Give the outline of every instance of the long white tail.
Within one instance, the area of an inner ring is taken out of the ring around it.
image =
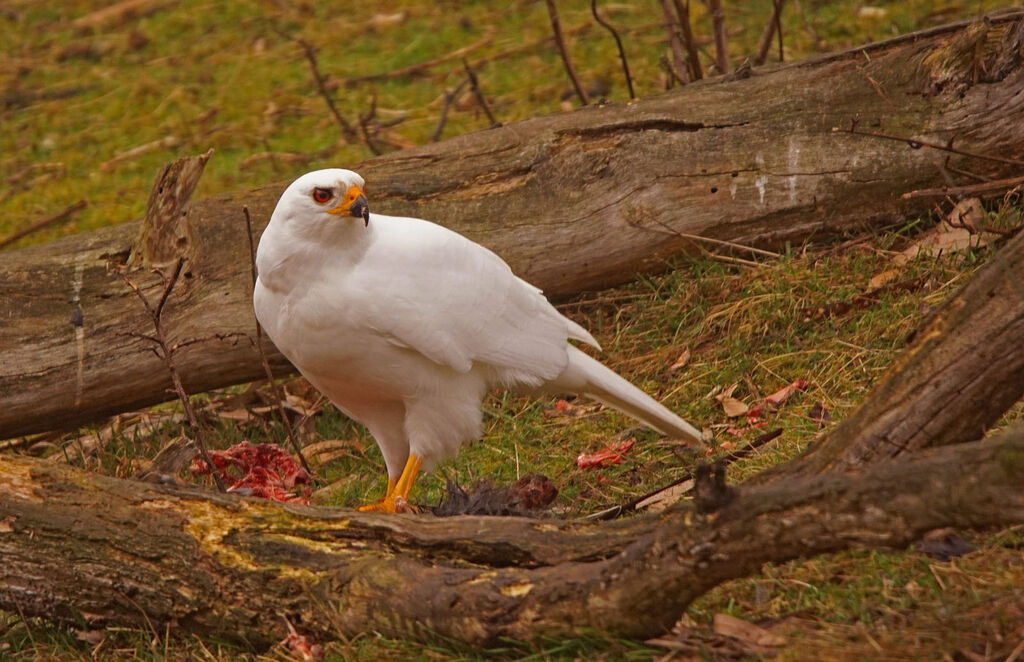
[[[569,364],[560,376],[547,385],[546,390],[580,393],[604,403],[675,439],[684,439],[701,443],[706,442],[698,430],[636,387],[596,360],[571,345],[569,351]]]

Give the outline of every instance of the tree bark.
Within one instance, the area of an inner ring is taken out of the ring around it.
[[[756,72],[746,78],[703,82],[625,106],[613,104],[530,120],[376,158],[355,166],[366,178],[373,211],[431,218],[499,252],[518,273],[556,298],[624,282],[639,273],[663,270],[668,258],[695,247],[694,234],[767,248],[823,239],[927,211],[928,201],[899,198],[902,192],[946,184],[943,161],[933,149],[845,132],[856,120],[858,129],[941,143],[988,158],[951,154],[949,165],[994,179],[1018,175],[1024,149],[1021,48],[1024,25],[1019,9],[990,17],[988,22],[939,28],[842,53]],[[263,227],[285,183],[200,200],[183,209],[188,219],[170,231],[140,231],[139,224],[125,224],[6,254],[0,269],[0,438],[79,424],[170,398],[168,374],[143,337],[151,323],[120,275],[139,236],[186,237],[188,263],[183,278],[167,302],[163,320],[187,389],[196,392],[263,377],[262,362],[255,348],[247,242],[241,209],[247,204],[258,227]],[[161,279],[140,270],[131,276],[147,293],[159,298]],[[267,342],[266,349],[276,367],[288,366]]]
[[[260,649],[286,636],[284,617],[303,633],[321,639],[375,631],[397,637],[442,635],[477,645],[493,645],[505,636],[524,641],[577,634],[587,628],[640,639],[668,631],[691,601],[718,583],[758,571],[764,562],[779,562],[857,546],[901,548],[933,528],[985,526],[1024,522],[1024,431],[1019,429],[996,439],[926,452],[911,460],[884,462],[859,475],[830,473],[766,486],[727,489],[724,507],[708,513],[687,504],[656,515],[603,524],[487,517],[434,518],[372,514],[287,505],[193,489],[151,485],[86,473],[59,463],[23,457],[0,457],[0,556],[0,608],[90,627],[113,625],[179,631],[243,642]]]

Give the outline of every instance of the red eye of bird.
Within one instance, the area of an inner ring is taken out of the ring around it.
[[[322,204],[326,203],[332,198],[332,194],[329,189],[321,188],[315,188],[313,191],[312,196],[315,202]]]

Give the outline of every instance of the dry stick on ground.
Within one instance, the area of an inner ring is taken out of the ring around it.
[[[683,62],[683,53],[680,41],[680,30],[678,29],[676,17],[673,16],[673,12],[670,2],[673,0],[660,0],[664,18],[664,27],[668,34],[669,42],[672,55],[672,62],[668,64],[672,77],[684,84],[689,83],[689,77]]]
[[[143,304],[152,322],[155,335],[133,334],[142,339],[153,343],[151,349],[164,363],[170,375],[175,392],[181,403],[203,460],[209,468],[214,481],[221,492],[226,491],[218,469],[211,459],[204,441],[198,420],[173,359],[173,354],[177,347],[168,343],[163,329],[162,318],[164,307],[181,273],[185,262],[185,258],[179,258],[170,278],[166,277],[162,271],[154,270],[160,277],[163,282],[163,290],[157,305],[153,306],[137,284],[126,275],[122,275],[123,280],[135,293]]]
[[[583,105],[588,105],[589,101],[588,97],[579,80],[571,61],[565,41],[561,29],[557,9],[553,0],[546,0],[546,3],[549,15],[555,42],[574,90]]]
[[[773,12],[771,17],[762,34],[753,62],[754,65],[762,65],[766,60],[768,51],[771,47],[773,37],[777,32],[779,35],[779,62],[783,62],[783,42],[781,30],[781,13],[785,0],[773,0]]]
[[[285,427],[288,438],[303,467],[315,482],[316,478],[305,458],[283,404],[285,397],[284,389],[276,380],[262,344],[262,328],[260,322],[254,317],[256,328],[256,337],[255,344],[261,358],[268,382],[273,392],[277,411]],[[247,206],[243,206],[243,212],[245,219],[249,248],[252,282],[254,289],[257,281],[256,250],[250,213]]]
[[[716,52],[716,66],[720,75],[729,72],[730,66],[727,43],[727,33],[724,14],[720,0],[704,0],[707,6],[712,20]]]
[[[464,57],[463,65],[468,77],[474,97],[477,102],[487,117],[491,124],[491,128],[501,127],[501,123],[496,120],[487,103],[483,93],[479,86],[478,78],[466,59]]]
[[[598,13],[596,4],[597,0],[591,0],[591,11],[596,21],[610,32],[615,40],[621,61],[630,99],[636,99],[635,95],[627,58],[621,39],[613,26],[602,19]]]
[[[952,138],[949,144],[943,144],[921,139],[895,135],[881,132],[859,130],[855,119],[849,129],[834,128],[833,131],[849,133],[855,135],[873,137],[905,143],[912,148],[928,147],[934,149],[944,151],[963,156],[971,157],[1004,164],[1024,166],[1024,161],[1016,160],[983,153],[961,150],[951,146]]]
[[[905,199],[925,197],[943,197],[949,195],[979,195],[987,193],[997,193],[1001,194],[1005,191],[1024,184],[1024,176],[1022,176],[983,182],[983,183],[961,186],[921,189],[902,193],[901,198]]]
[[[342,131],[343,135],[351,143],[358,141],[359,136],[354,127],[341,115],[336,106],[332,95],[327,88],[326,80],[319,70],[315,47],[304,40],[289,34],[275,27],[274,31],[280,36],[299,45],[302,49],[307,60],[313,77],[319,92]]]
[[[674,0],[674,2],[681,32],[687,52],[687,60],[690,80],[695,81],[703,78],[703,71],[700,62],[699,55],[695,39],[692,30],[689,8],[689,0]]]
[[[617,518],[636,511],[641,504],[662,493],[695,478],[696,471],[687,471],[682,476],[670,483],[628,502],[607,508],[587,516],[582,520],[608,520]],[[755,450],[781,436],[783,429],[778,428],[758,436],[745,446],[722,457],[718,460],[729,465],[749,455]]]
[[[453,102],[457,99],[459,94],[466,85],[470,84],[470,80],[468,77],[462,80],[456,88],[451,92],[445,91],[443,103],[437,126],[431,136],[430,141],[437,142],[440,138],[444,130],[450,108]]]
[[[23,229],[15,232],[8,236],[0,240],[0,250],[35,232],[67,219],[76,212],[87,206],[86,200],[80,200],[69,206],[60,212],[54,215],[35,222]]]

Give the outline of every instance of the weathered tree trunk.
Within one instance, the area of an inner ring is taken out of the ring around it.
[[[1024,430],[997,439],[930,451],[911,460],[884,462],[859,475],[827,474],[758,487],[730,488],[721,509],[703,515],[689,505],[674,507],[659,515],[601,524],[485,517],[435,518],[373,514],[295,506],[180,488],[161,487],[85,473],[60,463],[21,457],[0,457],[0,608],[64,622],[176,630],[265,646],[286,636],[284,616],[301,632],[319,639],[376,631],[399,637],[439,634],[474,644],[495,644],[502,636],[528,641],[594,628],[624,637],[650,637],[668,630],[691,601],[722,581],[756,572],[763,565],[857,546],[902,548],[933,528],[985,526],[1024,522]]]
[[[907,190],[944,185],[943,158],[932,149],[913,149],[904,142],[848,133],[855,120],[859,130],[912,137],[1003,160],[950,155],[950,165],[996,179],[1019,174],[1024,132],[1021,12],[1016,10],[970,26],[945,27],[840,54],[753,73],[749,78],[703,82],[628,105],[612,104],[523,122],[381,157],[355,166],[366,177],[373,210],[426,217],[459,230],[503,255],[519,274],[556,297],[624,282],[638,273],[662,269],[667,258],[695,245],[687,236],[700,235],[770,248],[896,220],[928,209],[926,201],[899,198]],[[0,268],[0,438],[76,424],[169,398],[167,372],[144,338],[151,322],[117,271],[141,234],[138,224],[126,224],[7,254]],[[195,392],[263,376],[253,342],[248,249],[241,209],[246,204],[262,228],[284,183],[200,200],[187,209],[187,228],[145,235],[183,238],[190,261],[164,312],[164,323],[187,389]],[[160,279],[139,271],[132,277],[158,298]],[[284,363],[268,346],[273,362]]]

